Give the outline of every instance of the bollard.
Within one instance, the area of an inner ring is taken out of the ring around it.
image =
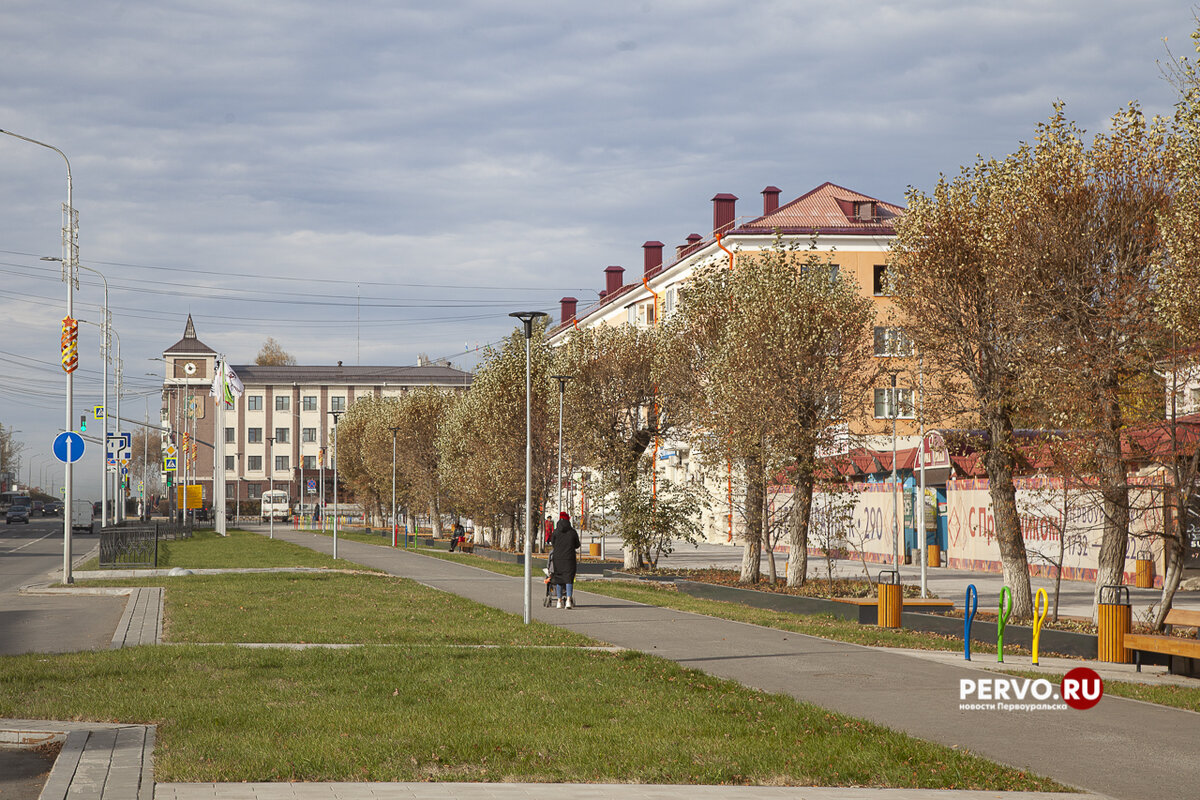
[[[1008,619],[1011,614],[1013,604],[1011,592],[1008,586],[1003,586],[1000,594],[997,633],[998,663],[1003,663],[1003,636],[1005,627]]]
[[[1153,588],[1154,584],[1154,575],[1155,571],[1153,557],[1150,551],[1144,550],[1137,553],[1135,564],[1136,569],[1135,576],[1135,584],[1136,588]]]
[[[877,581],[878,592],[877,615],[877,626],[887,628],[901,628],[902,599],[901,586],[899,582],[899,572],[895,570],[884,570],[879,573]],[[891,576],[887,583],[884,579],[885,575]]]
[[[1098,618],[1097,659],[1102,662],[1115,663],[1132,663],[1132,652],[1124,646],[1125,635],[1131,631],[1132,611],[1127,587],[1116,585],[1101,586],[1099,594]],[[1110,596],[1111,602],[1105,603],[1106,591]],[[1124,592],[1124,603],[1120,602]]]
[[[978,596],[976,587],[973,583],[967,587],[964,611],[964,654],[965,660],[971,660],[970,646],[971,642],[970,632],[972,623],[978,608]]]
[[[1048,613],[1048,596],[1044,588],[1039,588],[1035,596],[1034,609],[1034,624],[1032,642],[1032,665],[1039,665],[1039,643],[1040,631]]]

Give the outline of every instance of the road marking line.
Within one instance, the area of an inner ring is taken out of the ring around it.
[[[37,539],[31,541],[19,547],[6,551],[0,551],[0,554],[11,553],[19,551],[38,542],[55,535],[57,531],[49,533]]]

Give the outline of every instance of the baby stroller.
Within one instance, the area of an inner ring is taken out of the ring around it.
[[[551,576],[553,569],[552,564],[552,560],[548,558],[546,567],[542,570],[546,577],[544,581],[546,589],[543,605],[548,608],[554,606],[556,599],[554,592],[554,585],[552,582]]]

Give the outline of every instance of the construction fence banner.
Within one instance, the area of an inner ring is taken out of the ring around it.
[[[1015,479],[1017,512],[1031,572],[1036,575],[1053,576],[1061,559],[1062,578],[1073,580],[1095,580],[1104,525],[1103,502],[1096,486],[1049,477]],[[947,485],[947,518],[948,544],[946,556],[948,567],[983,572],[1002,572],[988,480],[984,479],[950,480]],[[1160,585],[1164,573],[1162,531],[1164,526],[1162,482],[1130,478],[1130,536],[1126,546],[1126,578],[1132,583],[1136,574],[1136,559],[1148,557],[1155,562],[1156,584]]]

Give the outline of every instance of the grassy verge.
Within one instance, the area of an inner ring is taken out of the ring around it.
[[[199,530],[189,539],[159,541],[158,547],[158,568],[167,569],[175,567],[197,568],[247,568],[280,567],[354,568],[359,566],[343,559],[335,560],[328,555],[280,540],[273,540],[259,534],[231,528],[225,538],[210,530]],[[98,559],[92,559],[78,567],[82,571],[99,569]]]
[[[1061,789],[1053,782],[782,697],[759,693],[650,656],[575,650],[364,647],[351,650],[247,650],[231,647],[178,646],[48,656],[32,655],[0,659],[0,716],[115,720],[159,723],[156,778],[163,781],[408,781],[437,780],[788,784],[1044,790]]]
[[[1200,685],[1194,687],[1169,684],[1142,684],[1126,681],[1104,680],[1104,695],[1111,695],[1198,712],[1200,712]],[[1038,672],[1026,670],[1003,670],[1004,673],[1034,679],[1060,680],[1065,673],[1061,671],[1052,671]]]
[[[0,716],[153,722],[159,725],[155,776],[161,781],[409,781],[432,780],[787,784],[1041,790],[1063,789],[1054,782],[778,695],[763,694],[648,655],[585,650],[587,638],[546,625],[521,626],[519,618],[403,580],[377,574],[314,573],[167,577],[148,582],[166,586],[167,635],[176,642],[253,641],[379,642],[345,650],[240,649],[231,645],[186,644],[58,655],[37,654],[0,658]],[[183,543],[172,555],[193,568],[210,566],[241,546],[291,553],[285,543],[255,538]]]

